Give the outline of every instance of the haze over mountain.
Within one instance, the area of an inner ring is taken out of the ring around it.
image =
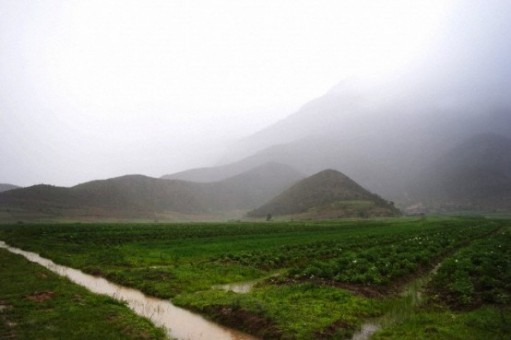
[[[416,188],[420,178],[437,178],[430,167],[444,156],[456,158],[450,151],[479,134],[493,134],[511,139],[511,77],[510,2],[501,0],[475,1],[363,1],[283,2],[278,5],[259,5],[244,1],[214,5],[207,2],[174,6],[171,2],[71,3],[60,6],[27,6],[22,0],[0,4],[0,40],[7,44],[0,60],[0,78],[7,80],[1,88],[0,180],[24,185],[43,182],[67,185],[132,173],[203,183],[185,186],[187,194],[207,198],[209,209],[246,208],[260,199],[257,192],[242,199],[235,185],[215,184],[272,161],[289,166],[306,177],[328,168],[340,171],[370,191],[395,202],[400,208],[425,202],[427,193]],[[153,179],[140,181],[146,200],[151,196]],[[490,163],[484,174],[500,173],[499,164]],[[76,198],[65,190],[55,189],[71,201]],[[136,209],[138,203],[111,199]],[[224,204],[212,198],[217,191],[223,195]],[[492,180],[493,176],[483,175],[477,181]],[[453,177],[462,167],[447,171]],[[190,209],[200,211],[201,200]],[[270,184],[260,191],[270,192]],[[134,193],[125,188],[128,197]]]
[[[14,190],[0,194],[0,206],[4,211],[11,212],[15,215],[19,213],[30,220],[30,212],[39,218],[42,216],[58,218],[65,217],[75,218],[79,217],[88,218],[100,217],[105,218],[157,218],[177,219],[187,217],[202,219],[224,216],[238,217],[242,215],[236,211],[245,211],[256,207],[296,182],[304,176],[288,166],[274,163],[267,163],[236,176],[214,183],[196,183],[177,180],[158,179],[140,175],[130,175],[104,180],[98,180],[81,184],[70,188],[40,185]]]
[[[198,167],[209,167],[238,161],[268,147],[307,138],[333,135],[363,145],[354,152],[377,147],[398,155],[404,150],[394,150],[395,139],[418,145],[425,153],[424,142],[406,139],[415,137],[413,130],[429,124],[452,121],[451,128],[463,117],[470,120],[477,114],[507,108],[509,103],[511,44],[508,38],[510,2],[499,0],[475,1],[384,1],[306,1],[298,3],[286,0],[264,5],[248,1],[212,3],[205,1],[177,5],[170,1],[68,2],[49,0],[49,5],[28,6],[26,1],[4,1],[0,6],[0,38],[5,44],[0,61],[0,78],[6,80],[1,88],[0,181],[27,186],[39,182],[69,186],[99,178],[110,178],[129,173],[141,173],[154,177]],[[340,85],[318,103],[304,106],[301,114],[285,120],[303,104],[320,95],[341,81]],[[379,129],[364,131],[368,124],[391,130],[381,140],[373,136]],[[265,131],[240,143],[236,141],[258,131]],[[284,120],[272,128],[264,129],[279,120]],[[226,148],[230,151],[218,162]],[[382,165],[393,167],[391,160]]]
[[[269,216],[296,215],[302,218],[333,218],[348,217],[393,216],[399,215],[399,211],[390,203],[376,195],[369,192],[340,172],[333,170],[324,170],[297,183],[267,203],[247,214],[250,217],[264,217]]]
[[[189,180],[212,181],[272,160],[284,163],[308,175],[330,168],[342,171],[366,188],[398,203],[404,203],[408,193],[408,185],[427,167],[452,148],[475,135],[483,133],[500,133],[511,137],[511,110],[501,106],[488,107],[473,100],[446,107],[442,105],[441,98],[430,97],[431,102],[417,106],[404,94],[385,95],[392,92],[384,87],[379,90],[365,89],[355,90],[345,82],[325,95],[307,104],[298,112],[246,139],[236,146],[230,158],[235,159],[243,154],[248,156],[237,161],[216,167],[186,171],[166,177]]]
[[[456,146],[479,134],[496,134],[511,138],[511,99],[506,90],[511,87],[511,41],[502,33],[504,28],[511,30],[511,24],[506,15],[509,5],[502,1],[490,1],[485,3],[463,2],[463,9],[456,12],[433,47],[407,66],[383,77],[353,77],[345,79],[322,96],[307,103],[294,113],[233,145],[217,168],[197,169],[179,173],[179,179],[199,178],[203,181],[218,179],[223,170],[235,171],[269,161],[277,161],[288,164],[307,175],[329,168],[341,171],[369,190],[394,201],[403,207],[409,203],[411,185],[432,164]]]
[[[19,188],[18,186],[10,184],[4,183],[0,183],[0,192],[2,192],[14,189]]]
[[[431,164],[410,184],[411,202],[418,203],[411,209],[440,210],[446,211],[467,210],[479,210],[483,211],[494,210],[511,211],[511,139],[495,134],[482,134],[473,137],[454,147]]]

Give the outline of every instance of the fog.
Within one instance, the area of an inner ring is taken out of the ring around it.
[[[34,1],[0,0],[0,181],[25,186],[41,183],[69,186],[89,180],[139,173],[155,177],[191,168],[236,161],[274,144],[285,143],[311,135],[335,135],[338,122],[354,128],[347,136],[364,136],[367,121],[377,117],[383,133],[388,135],[406,128],[435,124],[439,127],[464,117],[480,127],[478,118],[508,107],[511,76],[510,4],[506,1],[296,1],[262,2],[236,1]],[[302,105],[325,94],[334,98],[312,114]],[[414,129],[394,144],[408,144]],[[305,122],[297,118],[304,109],[307,113]],[[289,119],[299,121],[294,129],[288,123]]]

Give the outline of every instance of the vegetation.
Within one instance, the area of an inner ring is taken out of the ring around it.
[[[509,308],[502,310],[493,306],[484,306],[478,309],[471,311],[453,311],[447,308],[427,306],[419,309],[405,316],[400,321],[377,332],[372,339],[440,339],[505,339],[509,338],[511,331],[510,323],[511,319],[511,312]]]
[[[461,217],[418,218],[365,219],[319,222],[290,222],[179,224],[97,224],[0,226],[0,239],[11,245],[39,253],[59,263],[106,277],[115,282],[137,288],[152,295],[172,299],[173,303],[192,309],[220,322],[263,337],[308,338],[347,338],[367,320],[391,319],[376,336],[395,338],[405,337],[424,321],[427,328],[415,329],[417,334],[470,334],[469,321],[477,317],[487,321],[499,313],[509,318],[509,268],[510,262],[508,220]],[[425,299],[417,304],[411,297],[398,294],[410,283],[420,279],[441,262],[443,263],[424,290],[419,286],[417,294]],[[220,285],[253,280],[258,282],[247,294],[241,294],[217,289]],[[474,334],[492,335],[485,327],[490,323],[481,321],[485,325]],[[457,322],[450,323],[443,319],[447,315],[455,315]],[[469,281],[473,288],[463,291]],[[500,328],[499,332],[509,332]]]
[[[485,223],[468,227],[460,224],[454,224],[449,228],[445,228],[434,230],[430,229],[425,232],[416,232],[413,236],[404,237],[397,235],[387,238],[385,245],[381,241],[376,244],[368,245],[363,250],[353,249],[340,250],[332,258],[313,261],[304,268],[297,268],[292,271],[297,277],[316,277],[343,282],[366,284],[388,285],[397,279],[417,272],[419,268],[430,267],[443,255],[471,239],[479,237],[491,230],[491,224]]]
[[[0,192],[2,192],[14,189],[19,188],[18,186],[10,184],[4,183],[0,183]]]
[[[425,291],[427,297],[422,305],[375,334],[375,339],[387,339],[391,338],[402,339],[506,339],[511,335],[511,305],[510,301],[511,287],[511,238],[511,227],[505,227],[485,238],[477,240],[444,261],[436,273],[431,278]]]
[[[0,221],[33,220],[49,219],[88,220],[111,218],[116,219],[141,219],[152,221],[162,219],[182,220],[187,219],[209,220],[228,214],[238,217],[242,215],[238,210],[252,209],[264,203],[303,177],[300,173],[288,166],[275,163],[268,163],[215,183],[199,183],[153,178],[140,175],[131,175],[103,180],[98,180],[80,184],[70,188],[41,185],[0,193]]]
[[[248,294],[239,294],[217,290],[211,290],[178,296],[174,302],[207,315],[216,320],[266,338],[288,337],[306,339],[335,336],[343,338],[351,335],[362,323],[364,319],[378,316],[383,313],[385,304],[383,300],[371,299],[353,294],[341,289],[309,283],[264,285],[255,288]],[[237,319],[240,314],[245,316],[241,320]]]
[[[371,193],[343,174],[334,170],[324,170],[297,183],[264,205],[248,213],[249,217],[263,217],[269,214],[276,216],[301,214],[300,218],[329,218],[350,217],[399,216],[399,211],[390,203]]]
[[[507,228],[490,237],[477,241],[445,261],[431,282],[430,289],[436,300],[446,303],[450,306],[458,309],[463,308],[473,308],[484,304],[507,305],[511,304],[511,228]]]
[[[0,248],[0,317],[0,338],[5,339],[115,339],[165,339],[164,330],[155,327],[147,320],[137,316],[121,303],[107,297],[95,295],[38,265],[29,262],[20,256],[12,254]]]

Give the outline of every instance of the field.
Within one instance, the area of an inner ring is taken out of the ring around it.
[[[85,288],[79,287],[40,266],[29,262],[0,248],[0,339],[90,339],[94,338],[99,339],[142,339],[165,339],[164,330],[155,327],[148,321],[134,315],[126,306],[109,298],[95,295],[88,292]]]
[[[143,291],[154,296],[171,299],[173,303],[198,312],[211,319],[261,337],[272,338],[348,338],[367,322],[377,324],[381,329],[373,335],[377,338],[456,338],[505,337],[511,334],[508,324],[511,319],[511,225],[510,220],[462,217],[431,217],[424,218],[366,219],[323,222],[300,222],[169,224],[114,224],[6,225],[0,227],[0,239],[13,246],[36,252],[61,264],[76,268]],[[255,285],[244,294],[221,289],[221,285],[251,281]]]

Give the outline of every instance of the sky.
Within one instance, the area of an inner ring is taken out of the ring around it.
[[[252,1],[90,0],[86,1],[28,0],[0,0],[0,182],[26,186],[42,183],[69,186],[91,180],[137,173],[156,177],[194,167],[215,165],[232,143],[288,116],[308,101],[323,94],[342,80],[350,77],[381,78],[406,69],[436,49],[455,18],[470,4],[469,22],[457,22],[456,28],[472,30],[477,35],[479,26],[488,26],[489,14],[481,21],[477,15],[487,2],[452,0],[384,1],[380,0],[334,1]],[[457,44],[456,32],[449,43]]]

